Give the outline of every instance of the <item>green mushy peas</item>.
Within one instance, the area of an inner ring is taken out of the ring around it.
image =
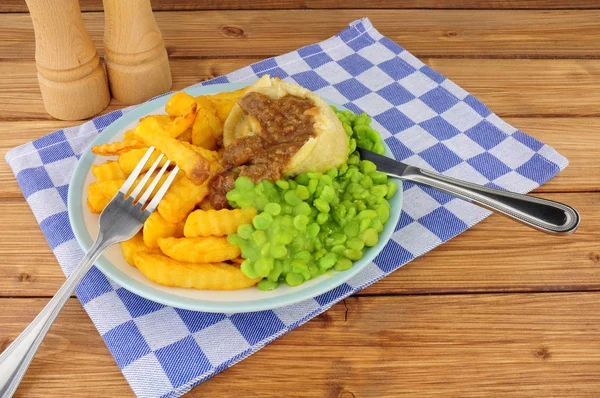
[[[237,232],[228,236],[229,242],[241,248],[243,260],[241,271],[250,278],[263,277],[257,286],[261,290],[273,290],[283,283],[293,287],[328,272],[346,270],[352,267],[353,262],[363,257],[364,250],[377,244],[384,224],[390,217],[390,200],[397,188],[395,182],[389,181],[384,173],[376,171],[376,165],[369,161],[361,160],[356,150],[356,146],[384,154],[384,147],[379,133],[370,127],[371,119],[365,114],[358,116],[349,111],[339,112],[334,108],[349,139],[350,153],[347,163],[326,173],[305,173],[293,178],[279,180],[274,183],[264,180],[256,184],[247,177],[238,177],[235,181],[235,187],[225,195],[230,205],[235,208],[255,207],[259,212],[252,223],[240,226]]]

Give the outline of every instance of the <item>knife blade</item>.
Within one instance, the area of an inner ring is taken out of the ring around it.
[[[358,151],[362,160],[368,160],[376,164],[377,170],[385,173],[391,176],[401,178],[404,173],[411,167],[407,164],[362,148],[357,148],[357,152]]]

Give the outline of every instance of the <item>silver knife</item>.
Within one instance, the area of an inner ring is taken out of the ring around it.
[[[385,173],[389,176],[421,185],[427,186],[505,215],[524,224],[549,234],[566,235],[573,233],[578,227],[580,220],[580,215],[575,209],[565,204],[532,196],[491,188],[450,177],[409,165],[364,149],[358,148],[362,159],[371,161],[377,166],[377,170]]]

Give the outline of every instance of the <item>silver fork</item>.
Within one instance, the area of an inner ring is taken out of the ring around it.
[[[162,153],[156,160],[130,195],[127,194],[140,174],[155,148],[151,146],[118,192],[101,213],[99,219],[99,232],[95,241],[82,260],[55,295],[39,314],[19,336],[5,350],[0,356],[0,398],[8,398],[13,395],[49,329],[78,284],[97,259],[108,247],[133,237],[141,228],[148,217],[156,208],[180,169],[177,166],[172,170],[153,198],[149,200],[151,195],[170,164],[168,159],[142,195],[142,190],[162,160]]]

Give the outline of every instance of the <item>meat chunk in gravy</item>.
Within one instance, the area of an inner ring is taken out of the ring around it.
[[[275,100],[261,93],[251,92],[242,97],[238,103],[246,114],[254,117],[259,121],[261,128],[261,133],[257,135],[242,137],[235,140],[226,148],[223,154],[223,161],[224,171],[212,181],[209,197],[212,206],[219,210],[227,206],[226,193],[233,188],[233,181],[239,176],[247,176],[256,183],[264,179],[275,181],[281,178],[286,167],[291,159],[314,134],[314,119],[309,110],[315,107],[311,100],[290,95]]]

